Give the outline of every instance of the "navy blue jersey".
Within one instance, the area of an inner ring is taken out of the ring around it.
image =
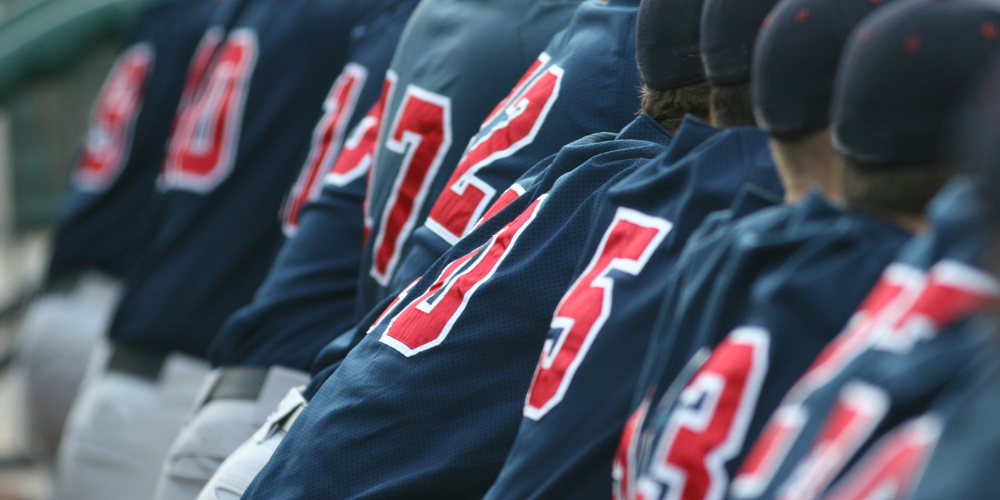
[[[163,0],[148,3],[139,13],[128,38],[128,46],[118,58],[94,104],[87,133],[75,160],[68,190],[65,196],[55,236],[49,268],[50,278],[92,267],[116,276],[123,275],[135,259],[143,211],[153,193],[155,179],[161,166],[163,153],[184,84],[184,78],[198,43],[217,9],[218,2],[211,0]]]
[[[423,226],[416,229],[391,280],[389,290],[400,290],[422,274],[448,248],[471,230],[490,204],[531,167],[572,141],[593,133],[619,130],[633,120],[640,105],[639,92],[640,84],[634,53],[638,0],[587,0],[580,5],[566,29],[556,35],[510,93],[487,118],[462,155],[445,188],[435,202]]]
[[[109,335],[118,341],[202,356],[222,323],[237,308],[249,302],[267,272],[283,240],[278,214],[282,200],[301,169],[313,130],[334,79],[345,65],[352,27],[367,11],[367,5],[347,0],[242,0],[235,2],[225,28],[214,26],[207,31],[201,43],[211,55],[209,67],[182,98],[152,204],[154,226],[147,248],[126,277],[124,297],[116,313]]]
[[[671,271],[687,239],[709,213],[728,207],[746,183],[752,183],[780,197],[782,190],[763,135],[755,126],[721,131],[688,116],[679,130],[668,154],[642,166],[609,190],[575,273],[576,278],[553,315],[549,333],[525,402],[524,413],[513,448],[487,499],[607,499],[612,486],[610,473],[617,443],[629,414],[633,390],[656,317],[653,313],[663,300]]]
[[[594,156],[615,150],[617,145],[614,141],[616,134],[607,131],[586,136],[563,147],[558,153],[546,158],[531,168],[516,181],[493,203],[477,226],[485,228],[470,233],[458,241],[449,251],[452,255],[461,255],[475,250],[496,231],[522,213],[533,200],[550,190],[555,182],[572,167],[584,163]],[[333,339],[317,354],[312,367],[313,376],[303,395],[308,400],[318,391],[355,345],[364,338],[369,328],[408,295],[408,286],[395,297],[386,297],[352,328]],[[415,285],[420,280],[414,280],[410,285]]]
[[[961,321],[942,330],[937,337],[903,355],[880,356],[878,360],[865,356],[874,366],[859,371],[853,379],[842,385],[830,413],[822,427],[829,427],[829,418],[845,405],[865,404],[862,415],[845,421],[857,433],[849,438],[840,436],[823,439],[835,446],[854,445],[827,463],[827,470],[818,475],[813,467],[802,469],[802,481],[809,481],[808,490],[790,481],[788,494],[802,492],[815,498],[845,500],[879,498],[898,500],[913,498],[997,499],[999,465],[996,436],[998,355],[994,329],[976,324],[984,321]],[[839,476],[827,492],[823,493],[832,476]],[[808,423],[803,431],[814,435]],[[919,480],[921,492],[913,492]]]
[[[854,492],[885,485],[886,476],[866,460],[858,462],[858,457],[881,439],[870,455],[873,461],[898,434],[919,434],[922,443],[889,478],[900,497],[909,489],[936,441],[946,414],[929,414],[927,419],[916,418],[930,409],[948,407],[947,398],[961,395],[969,380],[981,374],[979,359],[986,345],[977,328],[970,328],[967,317],[996,300],[1000,287],[993,278],[976,267],[985,239],[979,212],[974,205],[971,185],[961,180],[943,191],[932,207],[932,230],[911,242],[885,272],[841,334],[827,346],[785,396],[734,479],[729,498],[820,498],[834,483],[830,498],[857,498]],[[856,462],[868,469],[844,475],[844,471]],[[988,362],[995,362],[995,353],[989,351]]]
[[[349,51],[350,59],[323,106],[325,112],[314,131],[311,149],[299,178],[286,201],[282,216],[286,234],[293,235],[279,253],[268,275],[254,297],[253,302],[234,313],[222,327],[209,349],[210,360],[217,365],[244,364],[266,366],[278,364],[306,371],[320,348],[328,342],[329,332],[341,332],[351,325],[362,250],[362,209],[370,157],[363,149],[374,146],[382,108],[380,99],[384,75],[407,20],[417,0],[385,0],[355,27]]]
[[[246,492],[245,498],[421,498],[480,499],[496,477],[516,432],[522,403],[554,307],[570,282],[594,217],[609,187],[665,149],[672,135],[648,116],[643,114],[611,140],[577,142],[561,151],[535,185],[525,188],[525,194],[485,222],[441,257],[415,285],[380,318],[316,393],[271,460]],[[546,190],[554,174],[566,172]]]
[[[639,388],[649,398],[642,403],[634,430],[623,445],[624,464],[619,464],[624,493],[651,499],[675,497],[687,500],[717,498],[725,491],[737,466],[781,398],[823,346],[841,330],[855,309],[910,236],[905,230],[885,220],[829,206],[818,193],[811,193],[800,205],[775,207],[750,214],[717,231],[733,231],[722,259],[699,259],[713,271],[689,270],[680,295],[707,297],[704,302],[667,299],[661,319],[670,326],[653,334],[670,338],[654,340],[646,362],[660,375]],[[698,291],[710,286],[708,293]]]
[[[565,27],[580,0],[482,0],[475,2],[464,0],[423,0],[414,11],[386,74],[386,111],[374,156],[371,180],[367,193],[365,219],[367,240],[362,262],[355,319],[360,319],[381,300],[390,294],[390,281],[411,243],[410,234],[421,225],[458,164],[465,147],[488,115],[510,90],[555,34]]]

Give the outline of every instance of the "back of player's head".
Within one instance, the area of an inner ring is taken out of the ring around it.
[[[985,218],[989,221],[991,232],[996,243],[1000,243],[1000,57],[990,65],[990,69],[982,80],[975,86],[956,121],[953,142],[956,150],[952,156],[965,167],[975,180],[975,187],[988,212]],[[1000,261],[996,260],[1000,254],[991,256],[994,260],[990,264],[994,270],[1000,271]]]
[[[847,159],[863,168],[884,169],[925,165],[934,166],[946,163],[948,122],[966,91],[1000,47],[1000,3],[987,0],[963,0],[957,1],[913,0],[888,6],[867,17],[854,31],[845,47],[837,77],[831,114],[835,147]]]
[[[641,0],[637,20],[636,43],[637,62],[643,83],[650,89],[662,91],[694,84],[705,81],[705,75],[699,51],[700,31],[700,23],[703,0]]]
[[[700,21],[701,32],[700,43],[700,51],[708,81],[715,86],[737,85],[750,82],[752,56],[755,40],[765,17],[778,0],[705,0]]]
[[[781,0],[768,15],[758,36],[754,50],[752,72],[754,109],[758,125],[770,135],[783,138],[794,138],[826,128],[829,122],[834,80],[842,48],[853,28],[867,15],[887,1],[879,0]]]
[[[764,19],[777,0],[705,0],[700,22],[701,34],[699,47],[707,78],[713,87],[711,99],[713,121],[715,125],[723,127],[755,124],[750,97],[750,70],[755,39]]]
[[[708,117],[708,90],[699,51],[700,21],[703,0],[642,0],[638,11],[636,38],[636,57],[643,84],[642,109],[670,130],[675,130],[688,113],[704,118]]]
[[[865,18],[848,38],[836,78],[831,117],[834,145],[845,161],[839,175],[845,201],[857,208],[921,217],[926,204],[948,177],[947,137],[948,125],[965,92],[1000,47],[1000,4],[989,0],[911,0],[890,5]]]

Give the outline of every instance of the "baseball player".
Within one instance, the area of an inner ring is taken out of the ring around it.
[[[247,366],[270,367],[270,372],[286,371],[276,365],[307,371],[318,350],[354,323],[351,316],[363,240],[369,230],[361,227],[361,219],[344,218],[343,209],[360,210],[364,183],[350,191],[337,187],[339,172],[366,171],[372,161],[400,173],[370,175],[369,192],[397,192],[386,203],[405,203],[399,198],[414,195],[409,184],[397,182],[410,168],[425,169],[427,157],[409,157],[401,147],[383,148],[395,112],[414,114],[406,120],[441,119],[451,138],[450,144],[439,144],[437,173],[429,173],[423,182],[444,184],[463,155],[458,147],[475,135],[488,138],[494,128],[502,138],[517,139],[514,144],[487,143],[497,151],[479,166],[499,170],[488,178],[493,187],[477,182],[476,186],[500,194],[528,164],[521,156],[541,158],[558,149],[554,143],[534,140],[544,123],[561,136],[626,121],[626,112],[617,109],[614,97],[608,97],[595,110],[557,107],[558,87],[547,86],[552,80],[537,81],[526,78],[514,90],[526,93],[515,102],[497,107],[495,112],[505,117],[482,123],[491,110],[487,101],[501,101],[498,82],[507,82],[506,92],[532,60],[527,53],[541,51],[541,45],[566,23],[576,8],[576,3],[503,1],[474,6],[447,1],[424,2],[413,15],[396,55],[379,100],[349,136],[318,201],[304,212],[296,235],[283,250],[254,302],[230,318],[209,349],[213,363],[223,366],[218,380],[246,378]],[[270,440],[252,439],[230,456],[202,493],[210,497],[217,491],[241,492],[269,458],[281,434],[275,433]],[[253,405],[229,400],[204,406],[174,445],[179,456],[203,441],[203,436],[247,419],[235,407]],[[258,374],[254,419],[262,419],[278,404],[264,394],[285,394]],[[378,47],[392,51],[371,27],[366,32],[367,42],[355,44],[351,50],[373,52]],[[403,121],[398,127],[418,127],[407,132],[408,147],[417,147],[416,130],[433,131],[434,124]],[[413,98],[446,103],[447,115],[435,115]],[[247,440],[261,423],[254,420],[240,434],[230,433],[234,444]],[[580,52],[579,43],[566,42],[552,60]],[[541,71],[537,63],[527,72],[529,77],[558,72],[549,61]],[[399,91],[416,97],[395,100],[396,110],[383,111]],[[528,41],[523,53],[508,48],[523,45],[518,40]],[[220,447],[212,455],[224,458],[229,452]],[[441,30],[442,22],[460,31],[460,37],[452,29]],[[297,390],[287,393],[292,400],[301,397]],[[583,108],[579,100],[566,99],[571,105]],[[475,60],[477,72],[465,66]],[[226,411],[211,409],[223,405],[231,407]],[[531,103],[526,113],[519,105]],[[511,129],[521,136],[503,134]],[[220,382],[212,393],[228,383]],[[560,121],[545,116],[567,117]],[[429,97],[438,92],[441,99]]]
[[[205,0],[164,0],[145,3],[133,23],[126,44],[106,80],[92,109],[88,132],[77,155],[55,235],[46,286],[47,292],[31,304],[18,332],[18,368],[22,371],[32,441],[41,455],[49,459],[55,456],[64,423],[85,370],[87,357],[105,331],[119,295],[120,278],[132,264],[140,242],[142,214],[154,188],[154,182],[184,82],[184,74],[199,39],[218,4]]]
[[[785,188],[786,205],[760,210],[767,202],[749,191],[729,210],[706,222],[687,246],[661,314],[640,383],[642,402],[624,436],[615,472],[620,498],[659,498],[665,494],[678,494],[685,498],[710,497],[726,480],[724,464],[733,458],[727,454],[709,476],[697,466],[699,458],[662,458],[682,448],[715,454],[711,446],[676,443],[671,430],[661,438],[657,433],[671,419],[675,413],[669,406],[676,393],[664,394],[677,376],[691,377],[680,371],[701,345],[716,346],[747,318],[752,309],[753,288],[757,282],[780,283],[770,294],[786,293],[805,283],[825,282],[814,290],[817,319],[834,317],[826,326],[826,338],[833,337],[881,270],[907,238],[908,232],[862,213],[842,213],[824,201],[821,193],[834,198],[840,195],[833,182],[834,156],[826,128],[832,84],[840,48],[852,24],[877,5],[857,2],[845,6],[835,3],[782,2],[770,13],[758,40],[753,70],[755,107],[761,126],[770,136],[769,142]],[[843,284],[829,277],[841,272],[837,266],[850,266],[854,274]],[[740,16],[734,7],[716,3],[717,15]],[[842,311],[823,302],[825,293],[841,297]],[[775,322],[768,334],[776,339],[788,324]],[[733,436],[730,452],[738,452],[742,437]],[[646,473],[654,460],[658,476]],[[688,480],[670,479],[676,474],[687,474]],[[708,37],[712,37],[710,24],[702,24]],[[633,434],[639,425],[645,426],[641,436]],[[656,411],[643,421],[645,411]],[[790,64],[799,70],[788,74]],[[717,372],[706,372],[703,377],[715,376]],[[708,9],[704,21],[712,20]],[[814,186],[822,191],[809,194]],[[703,437],[692,431],[692,439]],[[756,31],[757,20],[749,21]],[[732,398],[740,393],[725,393]]]
[[[930,232],[912,243],[886,271],[841,335],[828,345],[786,395],[739,471],[730,494],[730,498],[865,498],[879,490],[889,498],[910,498],[913,484],[927,464],[928,488],[950,469],[931,469],[927,460],[948,423],[975,422],[977,407],[963,415],[963,407],[976,401],[977,386],[987,391],[996,368],[996,347],[971,315],[997,303],[1000,287],[993,276],[978,267],[984,256],[993,199],[985,190],[986,207],[976,207],[976,189],[963,179],[945,189],[931,207]],[[908,156],[908,164],[948,166],[953,163],[945,148],[946,126],[967,87],[999,51],[993,27],[998,25],[998,6],[988,2],[941,3],[918,1],[891,6],[865,20],[848,45],[839,78],[840,91],[834,113],[844,121],[834,132],[844,139],[841,148],[849,154]],[[860,123],[897,132],[877,142],[859,143],[853,135]],[[973,484],[947,495],[958,498],[987,498],[973,493],[981,487]],[[988,142],[977,145],[988,158],[994,130],[976,131]],[[885,104],[881,114],[860,105],[871,101]],[[907,82],[913,90],[904,96],[896,93],[898,82]],[[969,472],[988,464],[971,462]],[[879,77],[879,85],[866,86]],[[961,49],[963,58],[953,57]]]
[[[625,9],[608,9],[604,2],[584,2],[576,11],[567,28],[557,35],[521,79],[481,125],[449,179],[447,188],[435,202],[425,223],[413,232],[411,245],[403,256],[391,288],[402,289],[416,278],[456,241],[471,230],[490,204],[501,196],[527,169],[575,139],[598,131],[619,129],[632,120],[638,101],[632,90],[639,82],[626,79],[636,75],[618,70],[629,61],[632,47],[610,38],[634,24],[634,14]],[[287,328],[279,332],[263,329],[232,329],[246,336],[252,333],[256,338],[235,339],[224,331],[217,337],[211,349],[213,362],[223,365],[242,364],[280,364],[308,370],[315,353],[330,340],[331,333],[340,333],[352,324],[331,328],[327,319],[319,331],[307,335],[304,330]],[[292,317],[284,306],[282,316]],[[302,265],[315,265],[303,258]]]
[[[738,472],[729,497],[745,499],[748,485],[767,488],[760,497],[862,499],[881,491],[887,499],[913,498],[913,489],[923,473],[926,493],[916,498],[929,498],[933,492],[951,498],[992,498],[984,492],[995,491],[996,450],[987,450],[994,427],[982,419],[995,410],[995,386],[998,354],[994,328],[986,319],[973,316],[1000,299],[1000,286],[995,277],[979,268],[986,239],[984,214],[970,180],[962,178],[951,184],[936,198],[930,213],[931,232],[913,240],[887,270],[846,331],[827,347],[787,395]],[[986,472],[991,479],[977,481],[972,478]],[[969,440],[972,433],[978,434],[975,446]],[[943,485],[954,486],[944,494]]]
[[[655,312],[669,283],[668,276],[688,237],[709,213],[726,208],[747,183],[778,197],[782,191],[762,132],[751,123],[727,121],[724,117],[739,116],[719,100],[712,101],[711,113],[721,118],[716,129],[690,116],[671,125],[677,131],[667,156],[641,166],[610,189],[593,218],[593,228],[574,272],[575,278],[551,316],[548,334],[523,404],[523,415],[515,442],[497,479],[486,499],[561,498],[606,498],[612,486],[611,470],[618,439],[629,414],[631,395],[656,317]],[[638,17],[637,55],[646,93],[644,109],[679,86],[697,81],[704,95],[710,93],[698,47],[703,2],[669,0],[643,2]],[[716,95],[730,90],[719,86],[741,84],[739,75],[713,81]],[[708,52],[704,60],[712,68],[718,67],[717,52]]]
[[[911,498],[922,500],[952,496],[958,498],[996,498],[1000,493],[995,477],[1000,469],[1000,461],[996,423],[1000,390],[996,359],[997,324],[995,320],[981,318],[974,323],[968,322],[967,328],[973,328],[991,338],[982,344],[985,360],[985,375],[974,378],[970,389],[959,384],[960,397],[948,402],[948,414],[929,457],[924,454],[925,466],[910,468],[907,472],[918,475],[908,483],[915,486]],[[997,233],[997,191],[1000,187],[1000,172],[997,168],[997,142],[994,134],[998,105],[996,89],[998,68],[995,63],[969,105],[972,109],[960,122],[959,131],[965,139],[963,160],[974,167],[976,178],[968,181],[955,180],[963,186],[948,189],[938,196],[931,215],[933,233],[942,241],[948,226],[959,226],[963,239],[972,239],[979,266],[995,278],[999,273],[994,249]],[[961,255],[960,259],[976,265],[976,259]],[[949,241],[942,242],[949,249],[959,246]],[[952,327],[946,327],[938,336],[946,336]],[[953,230],[947,238],[954,241]]]
[[[191,415],[168,453],[155,499],[194,499],[222,461],[257,430],[270,412],[290,389],[308,381],[307,369],[318,347],[309,352],[310,340],[351,319],[362,244],[362,203],[369,163],[356,153],[375,142],[382,108],[380,99],[383,78],[396,44],[417,1],[388,0],[370,4],[366,15],[353,27],[347,62],[323,103],[323,114],[313,131],[310,150],[298,179],[285,201],[282,220],[287,240],[251,303],[235,312],[220,329],[207,354],[214,365],[225,366],[205,379]]]
[[[873,281],[907,233],[922,227],[922,208],[948,175],[937,152],[940,127],[906,128],[915,115],[936,123],[943,115],[941,103],[949,100],[947,88],[936,103],[927,88],[918,86],[903,99],[895,100],[869,83],[884,70],[907,82],[928,67],[913,68],[910,55],[920,50],[904,42],[915,26],[899,26],[894,40],[887,40],[884,20],[898,10],[891,6],[867,19],[849,37],[838,71],[831,116],[834,143],[843,159],[838,167],[839,183],[847,209],[842,212],[822,207],[814,196],[799,204],[797,220],[778,231],[758,232],[756,243],[745,237],[748,249],[757,253],[745,252],[744,261],[760,269],[762,254],[787,253],[781,263],[745,288],[744,315],[730,332],[697,330],[698,338],[685,349],[690,362],[663,396],[648,405],[649,413],[638,425],[643,430],[632,442],[632,456],[639,457],[634,494],[655,498],[680,488],[692,498],[718,498],[725,493],[732,477],[731,495],[756,497],[768,483],[753,474],[735,473],[736,466],[748,456],[749,442],[762,432],[762,416],[770,414],[788,389],[827,340],[849,320],[851,308],[864,297],[864,285]],[[769,30],[795,30],[811,19],[825,20],[830,16],[853,16],[847,28],[860,16],[839,3],[808,6],[783,2],[771,13],[771,22],[760,39],[760,58],[765,58]],[[894,131],[891,139],[872,141],[869,127]],[[668,372],[680,357],[673,350],[660,368]],[[746,226],[769,215],[762,211],[743,220]],[[711,355],[695,353],[700,344],[712,347]],[[814,498],[801,490],[788,498]],[[678,471],[685,471],[688,481],[676,481]],[[777,39],[781,48],[790,46],[782,39]],[[780,15],[788,16],[790,21],[780,22]],[[914,139],[923,146],[912,148]]]
[[[291,3],[266,0],[239,0],[222,5],[218,17],[202,37],[178,108],[150,211],[152,223],[147,246],[127,275],[124,294],[108,333],[113,344],[94,376],[88,381],[72,411],[60,451],[57,487],[61,498],[151,498],[163,458],[197,395],[202,378],[209,372],[204,351],[225,318],[248,301],[266,273],[283,239],[277,215],[283,197],[297,176],[324,99],[345,63],[351,28],[368,10],[363,6],[343,0],[297,0]]]
[[[645,113],[617,134],[606,133],[589,136],[569,145],[527,173],[517,184],[525,190],[502,209],[488,211],[486,219],[440,258],[416,284],[406,290],[381,316],[375,310],[357,328],[368,333],[317,390],[304,410],[290,414],[294,421],[274,455],[243,496],[247,498],[349,498],[386,496],[398,491],[414,497],[481,498],[495,478],[516,431],[522,401],[554,307],[570,281],[591,224],[591,216],[611,185],[664,150],[673,135],[657,121],[679,120],[687,109],[672,109],[655,118]],[[676,89],[674,98],[705,110],[705,96],[697,83]]]

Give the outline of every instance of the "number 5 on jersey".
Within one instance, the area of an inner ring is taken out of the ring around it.
[[[609,274],[615,270],[635,277],[640,273],[656,249],[672,228],[672,224],[664,219],[653,217],[631,209],[619,208],[588,266],[564,296],[557,308],[551,324],[550,337],[546,340],[541,357],[528,393],[523,415],[538,421],[561,401],[576,371],[596,337],[611,314],[615,279]]]

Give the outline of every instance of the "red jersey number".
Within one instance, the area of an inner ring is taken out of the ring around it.
[[[490,206],[486,212],[477,223],[477,226],[490,219],[508,206],[525,193],[525,189],[517,183],[515,183],[500,195]]]
[[[724,497],[729,481],[726,464],[740,452],[768,367],[770,336],[765,330],[744,327],[735,330],[715,348],[712,354],[696,373],[678,397],[660,441],[654,452],[649,471],[636,481],[636,494],[645,498],[667,498],[675,500],[716,500]]]
[[[383,212],[374,241],[373,252],[373,265],[370,273],[383,287],[388,284],[400,257],[402,247],[412,230],[439,167],[451,145],[452,137],[450,118],[450,99],[423,89],[411,84],[406,90],[393,124],[385,138],[385,148],[404,157]]]
[[[827,487],[843,466],[870,435],[887,411],[889,406],[889,397],[882,389],[858,381],[845,386],[823,424],[808,453],[778,493],[781,500],[814,500]]]
[[[608,274],[615,270],[634,276],[639,274],[673,225],[668,221],[626,208],[619,208],[604,235],[590,263],[560,301],[550,327],[559,336],[546,340],[527,397],[523,415],[534,420],[539,420],[561,401],[572,380],[577,369],[611,313],[614,281]]]
[[[545,197],[543,196],[533,202],[520,216],[500,230],[483,246],[449,263],[430,287],[422,294],[401,310],[389,323],[380,340],[408,357],[436,346],[443,342],[471,299],[482,284],[489,279],[508,254],[520,235],[535,217]]]
[[[616,454],[613,461],[612,470],[613,487],[612,494],[612,500],[630,500],[634,498],[630,487],[634,484],[634,458],[637,454],[638,441],[650,404],[650,399],[646,397],[625,424]]]
[[[1000,291],[992,277],[982,271],[956,261],[943,260],[926,272],[911,266],[896,263],[889,266],[841,334],[827,345],[804,375],[795,384],[758,439],[733,482],[733,495],[738,498],[754,498],[766,489],[778,467],[784,460],[790,446],[805,423],[805,411],[800,405],[810,394],[840,374],[847,365],[868,349],[877,349],[905,353],[919,342],[933,337],[939,329],[994,302]]]
[[[258,49],[256,33],[249,29],[239,29],[232,32],[218,52],[194,93],[182,103],[169,145],[161,182],[164,188],[206,193],[210,192],[230,174],[238,142],[244,104],[252,73],[256,62]]]
[[[828,500],[901,500],[908,497],[912,488],[921,474],[942,430],[942,426],[938,418],[932,415],[925,415],[907,423],[874,446],[868,456],[823,499]]]
[[[194,53],[185,78],[184,86],[178,109],[183,110],[195,97],[206,73],[222,40],[224,33],[221,27],[212,27],[206,31]],[[177,115],[173,126],[176,128]]]
[[[73,177],[74,183],[79,190],[98,192],[106,190],[119,175],[129,156],[135,122],[142,105],[146,84],[154,62],[154,50],[149,44],[141,43],[128,48],[119,58],[101,90],[91,113],[91,123]]]
[[[375,156],[385,114],[385,107],[390,98],[395,87],[394,75],[390,74],[386,77],[379,99],[349,135],[335,164],[332,169],[333,172],[348,172],[361,169],[367,172],[366,195],[362,205],[363,210],[363,243],[367,245],[372,225],[370,211],[370,201],[372,194],[372,186],[371,179]]]
[[[477,136],[473,138],[448,182],[447,187],[435,202],[426,222],[427,227],[452,245],[471,231],[497,192],[494,188],[476,176],[478,171],[500,159],[508,157],[532,143],[558,97],[564,72],[562,68],[553,65],[544,70],[540,68],[549,61],[549,56],[543,53],[510,94],[490,116]],[[502,109],[504,115],[501,120],[494,121]]]
[[[299,178],[293,187],[283,210],[283,228],[286,235],[291,236],[297,231],[299,215],[303,206],[318,195],[324,174],[330,172],[325,181],[343,186],[363,175],[367,169],[363,169],[356,165],[353,169],[342,171],[330,170],[340,151],[347,125],[353,114],[355,106],[368,75],[366,67],[354,63],[348,63],[333,85],[329,94],[323,104],[324,113],[313,132],[310,151]]]
[[[1000,293],[1000,289],[992,277],[982,271],[957,261],[943,260],[926,272],[917,268],[897,263],[889,266],[878,283],[849,322],[846,329],[823,350],[803,377],[797,383],[789,395],[799,400],[837,375],[852,360],[870,347],[901,353],[908,352],[918,342],[930,339],[943,327],[994,302]]]

